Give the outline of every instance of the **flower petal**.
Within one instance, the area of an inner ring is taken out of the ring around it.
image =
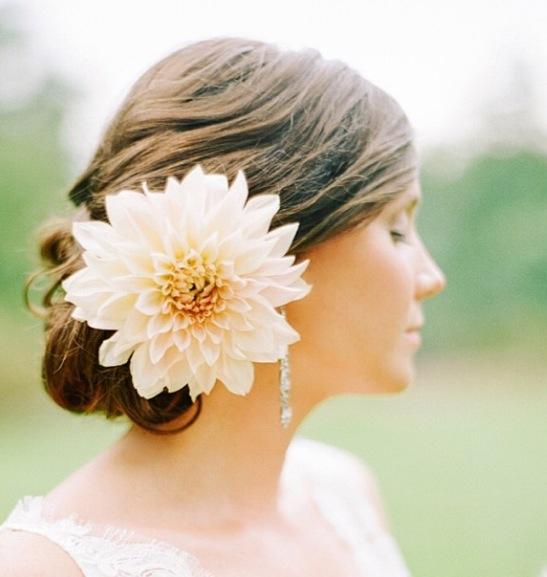
[[[244,275],[252,272],[261,266],[263,262],[267,259],[275,240],[268,241],[252,244],[247,249],[241,249],[234,259],[235,271],[237,275]]]
[[[131,274],[129,275],[117,277],[110,280],[110,286],[112,290],[130,292],[140,292],[154,289],[158,287],[151,278],[138,277]]]
[[[191,335],[199,342],[203,342],[204,341],[206,337],[206,333],[205,328],[200,324],[196,323],[191,326],[190,331]]]
[[[123,245],[127,242],[110,224],[102,221],[75,221],[72,226],[72,233],[74,237],[83,248],[95,254],[107,256],[113,254]]]
[[[101,279],[106,283],[109,284],[112,278],[120,276],[127,276],[130,272],[122,259],[117,257],[109,258],[99,257],[89,251],[85,251],[82,256],[82,257],[88,268],[95,276]]]
[[[240,313],[245,313],[252,309],[252,307],[246,300],[239,298],[232,298],[228,303],[228,309]]]
[[[107,367],[123,365],[127,362],[131,354],[135,350],[135,345],[118,339],[119,331],[111,337],[102,342],[99,348],[99,363],[103,366]]]
[[[108,194],[105,199],[106,210],[110,224],[118,234],[134,243],[148,247],[152,250],[161,251],[165,250],[162,234],[161,224],[157,221],[155,212],[146,196],[139,192],[124,190],[116,194]]]
[[[120,334],[119,339],[134,343],[143,342],[149,338],[146,331],[149,321],[149,317],[143,314],[135,308],[128,313],[123,326],[120,330]]]
[[[280,207],[280,199],[278,194],[257,194],[250,199],[245,207],[245,215],[246,219],[245,230],[248,237],[261,237],[267,233],[273,217],[278,211]]]
[[[204,360],[203,356],[200,349],[197,341],[193,339],[192,340],[185,353],[193,373],[195,373],[201,364],[203,364]]]
[[[243,170],[238,170],[237,174],[226,196],[230,199],[234,207],[240,211],[242,211],[244,207],[246,201],[248,197],[248,191],[247,182]]]
[[[150,358],[153,364],[158,363],[163,356],[166,351],[173,345],[173,338],[171,333],[167,332],[168,333],[161,333],[157,334],[151,339],[149,351],[150,351]]]
[[[216,382],[217,376],[217,372],[216,367],[207,365],[205,362],[199,368],[190,380],[189,384],[191,393],[194,401],[198,394],[203,393],[209,395]]]
[[[229,189],[229,185],[227,177],[222,174],[213,174],[211,173],[207,175],[207,181],[206,181],[208,193],[207,198],[207,203],[206,210],[209,212],[214,207],[221,202],[223,198]]]
[[[248,331],[254,329],[254,325],[255,326],[251,320],[251,318],[244,315],[238,313],[232,312],[229,316],[229,330],[234,331]]]
[[[258,294],[248,298],[248,301],[253,308],[252,312],[247,314],[252,321],[254,325],[263,325],[267,326],[276,320],[279,315],[272,304],[261,294]]]
[[[168,387],[169,392],[174,392],[183,388],[188,384],[193,374],[189,365],[186,359],[182,357],[169,368],[168,375],[169,386]]]
[[[158,387],[158,382],[163,376],[166,366],[162,363],[156,364],[150,363],[149,343],[145,342],[140,345],[135,351],[131,357],[130,364],[130,371],[132,376],[133,384],[141,397],[148,399],[160,393],[162,389]]]
[[[173,317],[169,314],[158,314],[149,318],[147,325],[146,332],[148,338],[152,338],[154,336],[159,333],[164,333],[172,330],[173,326]]]
[[[286,272],[290,268],[294,261],[296,257],[293,255],[287,255],[289,256],[277,257],[271,257],[264,261],[262,265],[254,272],[254,275],[259,276],[269,276],[273,275],[282,274]]]
[[[232,393],[245,396],[244,395],[248,394],[252,386],[254,378],[254,367],[251,361],[245,360],[238,360],[233,358],[226,354],[222,354],[220,358],[221,361],[218,370],[218,377]]]
[[[206,364],[212,366],[216,362],[219,357],[221,348],[210,340],[206,338],[203,342],[199,342],[199,347],[204,359]]]
[[[141,293],[135,303],[135,307],[144,314],[151,315],[158,315],[161,313],[162,305],[165,299],[165,298],[160,290],[156,288],[153,288]]]
[[[275,344],[273,330],[269,327],[259,327],[252,331],[238,332],[237,337],[237,343],[240,348],[246,352],[251,351],[257,352],[262,351],[269,351],[273,349]]]
[[[280,270],[276,273],[270,273],[271,280],[276,284],[289,285],[302,279],[300,278],[302,274],[307,268],[311,260],[307,259],[303,261],[284,270]]]
[[[299,228],[299,222],[294,222],[283,225],[272,230],[267,233],[264,238],[275,239],[275,242],[271,249],[270,254],[272,256],[284,256],[289,249]]]
[[[94,296],[100,293],[109,293],[113,291],[106,282],[95,275],[87,268],[82,268],[62,281],[61,285],[67,294],[65,300],[72,303],[76,297],[83,296]]]
[[[188,331],[183,330],[181,331],[177,331],[173,333],[173,340],[180,352],[184,352],[191,342],[192,338]]]
[[[300,334],[282,317],[275,325],[273,329],[275,333],[275,339],[279,346],[285,346],[296,343],[301,340]]]
[[[206,326],[207,335],[215,344],[219,344],[222,340],[224,335],[224,330],[215,324],[210,321]]]
[[[267,299],[274,307],[281,306],[295,300],[304,298],[311,290],[312,286],[303,281],[299,283],[295,283],[291,286],[284,286],[273,282],[261,291],[261,296]]]
[[[102,330],[118,330],[121,326],[121,322],[117,320],[106,319],[99,317],[86,317],[86,322],[90,327]]]
[[[132,294],[115,293],[106,300],[97,310],[97,315],[105,319],[114,320],[118,321],[123,324],[128,314],[134,307],[136,296]]]

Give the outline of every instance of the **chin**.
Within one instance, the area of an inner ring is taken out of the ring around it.
[[[394,381],[394,392],[404,391],[405,390],[413,385],[415,381],[415,374],[414,365],[412,365],[410,369],[405,372],[399,379]]]
[[[363,381],[361,380],[354,390],[348,391],[351,392],[377,395],[388,394],[396,394],[405,391],[412,383],[412,381],[408,375],[395,375],[392,373],[383,378],[370,381],[366,384],[366,389],[363,389]]]
[[[390,387],[384,392],[391,393],[399,393],[404,391],[409,388],[412,384],[412,381],[393,381]]]
[[[344,389],[341,393],[360,394],[396,394],[404,391],[412,385],[414,381],[414,366],[397,364],[385,367],[372,373],[365,368],[349,373],[337,375],[338,380],[344,383]]]
[[[386,374],[385,379],[382,380],[381,387],[378,388],[378,393],[394,394],[402,392],[409,388],[413,384],[415,376],[413,368],[409,368],[405,367],[394,370]]]

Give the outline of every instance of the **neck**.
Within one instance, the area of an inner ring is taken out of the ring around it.
[[[181,433],[172,435],[155,435],[134,425],[112,448],[111,454],[125,479],[132,479],[133,490],[143,489],[138,499],[150,500],[151,509],[170,511],[180,519],[186,519],[194,529],[201,526],[210,529],[233,527],[255,526],[263,520],[280,518],[281,478],[287,450],[298,426],[318,400],[307,397],[301,387],[293,385],[290,397],[293,414],[291,422],[286,429],[279,423],[279,363],[256,363],[255,368],[255,381],[248,396],[233,395],[219,380],[209,395],[203,395],[202,411],[196,421]],[[190,411],[164,428],[178,427],[193,417]]]

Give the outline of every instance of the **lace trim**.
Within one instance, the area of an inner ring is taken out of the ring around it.
[[[93,534],[94,525],[78,518],[75,513],[60,519],[47,519],[45,513],[48,508],[43,496],[26,496],[20,499],[4,523],[0,525],[0,531],[4,528],[31,531],[45,536],[61,546],[73,559],[87,577],[216,577],[204,569],[197,557],[166,542],[158,539],[140,540],[132,540],[136,534],[134,530],[105,525],[101,535]]]

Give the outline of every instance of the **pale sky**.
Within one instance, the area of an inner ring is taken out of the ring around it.
[[[547,103],[547,2],[543,0],[336,0],[216,1],[156,0],[152,2],[121,0],[18,0],[15,4],[21,11],[19,25],[30,33],[31,67],[37,72],[43,66],[58,68],[80,87],[83,94],[78,105],[70,113],[65,132],[77,164],[82,164],[91,153],[107,120],[138,76],[152,64],[185,42],[220,35],[237,35],[269,41],[291,48],[309,46],[317,49],[327,58],[341,59],[395,97],[405,110],[416,129],[419,142],[425,145],[464,137],[472,132],[477,120],[477,111],[489,107],[492,101],[503,104],[503,89],[512,55],[529,61],[538,103]],[[540,106],[543,124],[547,127],[547,106]],[[23,97],[13,88],[12,98],[19,100]],[[6,99],[9,85],[6,81],[3,91]],[[0,6],[15,3],[0,0]]]

